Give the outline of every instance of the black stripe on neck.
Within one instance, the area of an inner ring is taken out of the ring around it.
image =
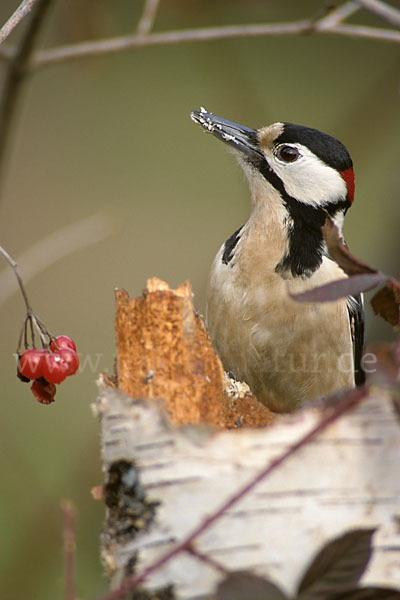
[[[229,237],[226,241],[224,245],[224,249],[222,257],[222,263],[226,265],[232,260],[234,253],[235,248],[240,238],[240,236],[243,226],[242,226]]]
[[[322,208],[302,203],[288,194],[282,181],[270,167],[266,160],[262,160],[256,167],[269,183],[281,194],[283,202],[287,208],[291,221],[288,231],[288,250],[275,268],[275,272],[282,273],[289,272],[295,277],[310,277],[321,265],[324,253],[323,238],[321,228],[326,220],[326,211],[332,218],[340,211],[346,211],[349,205],[348,201],[345,199]]]

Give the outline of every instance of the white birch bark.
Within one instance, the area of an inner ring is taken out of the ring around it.
[[[364,585],[400,587],[400,424],[388,393],[377,389],[356,409],[346,414],[264,480],[196,540],[195,548],[230,570],[248,569],[273,581],[289,594],[294,593],[301,577],[315,555],[328,541],[353,529],[377,527],[372,558],[361,582]],[[322,414],[322,408],[314,407],[280,418],[274,425],[261,429],[247,429],[215,432],[200,426],[172,427],[167,421],[159,402],[151,400],[132,400],[117,390],[100,385],[100,396],[95,408],[101,418],[103,463],[106,474],[111,464],[119,460],[133,461],[139,467],[139,479],[148,499],[160,502],[150,527],[121,543],[115,539],[109,521],[106,529],[104,555],[111,577],[112,588],[118,586],[126,575],[127,562],[138,553],[134,571],[139,573],[186,536],[242,486],[256,476],[259,471],[315,426]],[[218,570],[187,553],[180,553],[148,578],[145,585],[152,590],[172,583],[178,599],[193,599],[211,594],[223,576]]]

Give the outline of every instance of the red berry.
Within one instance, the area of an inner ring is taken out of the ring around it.
[[[67,362],[63,360],[59,353],[55,352],[56,353],[48,353],[45,358],[43,366],[43,376],[46,381],[52,383],[56,383],[58,384],[65,380],[68,374],[69,367]]]
[[[42,350],[36,349],[29,349],[24,352],[19,361],[18,368],[19,373],[30,380],[39,378],[43,376],[43,370],[46,356],[46,352]]]
[[[54,352],[62,348],[68,348],[76,352],[76,345],[74,341],[68,336],[64,335],[60,335],[55,338],[55,344],[53,340],[50,345],[50,349]]]
[[[54,383],[49,383],[40,378],[32,383],[31,390],[34,396],[40,403],[45,404],[49,404],[54,401],[54,397],[56,393],[56,388]]]
[[[60,355],[63,360],[68,365],[68,369],[67,374],[69,376],[75,374],[79,367],[80,362],[77,353],[73,350],[69,348],[62,348],[56,353]]]

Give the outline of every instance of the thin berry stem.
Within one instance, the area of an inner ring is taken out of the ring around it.
[[[36,347],[35,338],[35,334],[33,324],[33,316],[34,315],[30,314],[27,319],[29,323],[30,330],[32,342],[32,346],[35,347]]]
[[[23,297],[26,307],[28,316],[32,315],[33,311],[29,301],[27,293],[21,277],[18,270],[18,265],[8,252],[0,245],[0,253],[8,263],[13,270],[16,277]]]
[[[31,316],[32,321],[34,324],[39,333],[40,338],[42,345],[42,346],[47,347],[50,343],[52,339],[52,337],[49,333],[46,328],[43,324],[37,317],[34,313]],[[33,341],[34,343],[34,338]]]
[[[50,343],[52,338],[43,324],[34,313],[29,300],[22,278],[19,273],[17,263],[5,249],[0,245],[0,253],[5,259],[13,270],[18,282],[26,307],[27,314],[19,338],[17,352],[18,355],[23,341],[24,348],[27,349],[29,345],[29,333],[30,331],[31,345],[36,348],[35,337],[35,328],[37,329],[43,347],[47,347]]]

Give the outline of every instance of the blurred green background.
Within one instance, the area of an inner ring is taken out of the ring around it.
[[[249,207],[247,186],[241,171],[223,145],[200,131],[189,119],[189,112],[202,105],[216,114],[256,128],[281,119],[315,127],[338,137],[351,151],[356,171],[356,201],[346,220],[345,233],[353,251],[386,272],[395,274],[399,268],[399,54],[397,44],[324,35],[231,40],[145,48],[55,65],[35,72],[29,81],[18,109],[3,187],[1,202],[1,244],[16,258],[53,233],[98,213],[108,233],[101,242],[73,252],[47,267],[28,282],[28,292],[35,311],[54,334],[68,333],[75,339],[85,364],[82,373],[60,385],[53,406],[37,405],[27,385],[17,381],[13,356],[25,308],[18,292],[8,296],[1,306],[1,375],[2,387],[0,453],[0,597],[5,600],[61,598],[63,593],[60,500],[69,498],[77,505],[77,577],[79,598],[94,598],[108,588],[97,555],[104,507],[91,499],[90,488],[102,482],[99,454],[99,426],[89,407],[96,397],[95,379],[100,371],[112,371],[114,357],[113,290],[117,285],[138,296],[149,276],[159,276],[175,286],[187,278],[192,282],[197,307],[204,312],[206,280],[210,264],[220,244],[247,219]],[[288,0],[162,0],[154,30],[228,24],[293,20],[316,14],[324,2]],[[49,46],[133,32],[142,9],[142,1],[73,0],[55,2],[46,23],[42,44]],[[368,339],[393,339],[391,328],[368,314]],[[20,2],[1,0],[0,23],[4,22]],[[382,26],[376,18],[360,13],[349,21]],[[52,241],[47,245],[45,259],[53,253]],[[16,41],[20,32],[15,31],[9,43]],[[5,64],[0,62],[0,71],[4,80]]]

